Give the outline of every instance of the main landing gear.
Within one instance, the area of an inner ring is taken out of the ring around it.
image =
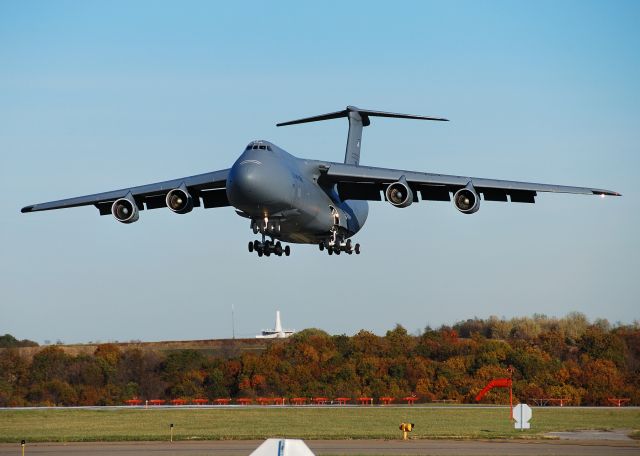
[[[289,256],[291,252],[290,248],[291,247],[287,245],[283,247],[280,241],[275,242],[275,243],[271,240],[265,240],[263,235],[263,242],[256,240],[252,242],[249,242],[248,247],[249,252],[257,252],[258,256],[262,257],[263,255],[268,257],[272,254],[279,256],[286,255],[284,256]]]
[[[274,242],[273,235],[274,235],[280,232],[280,225],[279,221],[270,221],[266,216],[263,221],[259,222],[255,220],[251,220],[251,229],[253,230],[254,234],[261,233],[262,237],[262,241],[256,240],[248,243],[248,248],[249,252],[256,252],[259,257],[266,256],[270,256],[273,254],[277,256],[290,256],[291,250],[289,245],[283,246],[279,240]],[[271,236],[271,240],[266,240],[267,235]]]
[[[334,255],[332,254],[340,255],[341,252],[344,252],[350,255],[354,253],[359,256],[360,252],[360,244],[356,243],[354,246],[349,238],[348,240],[340,242],[336,242],[335,240],[328,241],[324,241],[319,244],[320,251],[326,250],[329,255]]]

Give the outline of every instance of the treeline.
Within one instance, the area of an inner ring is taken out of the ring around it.
[[[38,343],[27,339],[19,340],[9,334],[4,334],[6,335],[0,336],[0,348],[6,348],[27,347],[37,347]]]
[[[470,320],[435,329],[427,328],[419,335],[410,335],[400,324],[381,337],[364,330],[352,336],[340,335],[332,336],[318,329],[307,329],[286,340],[275,340],[259,353],[249,352],[221,357],[194,350],[182,350],[165,353],[129,348],[122,350],[115,344],[100,344],[93,355],[70,356],[59,346],[46,346],[29,360],[21,356],[19,349],[10,348],[0,351],[0,406],[45,405],[118,405],[136,396],[143,399],[269,397],[370,397],[418,395],[421,401],[452,400],[471,403],[480,389],[492,378],[505,377],[512,366],[514,396],[521,401],[546,398],[566,398],[573,405],[609,405],[608,398],[631,398],[631,404],[640,405],[640,328],[638,324],[613,326],[603,319],[591,323],[581,314],[574,313],[559,319],[540,316],[507,320],[495,318]],[[505,403],[508,392],[493,390],[483,401]]]

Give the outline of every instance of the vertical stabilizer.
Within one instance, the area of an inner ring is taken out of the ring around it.
[[[356,109],[350,110],[348,109],[349,128],[345,153],[344,163],[357,165],[359,164],[362,135],[362,128],[369,125],[369,120],[366,116],[362,116]]]
[[[280,312],[278,309],[276,312],[276,320],[275,325],[274,332],[277,332],[279,334],[283,333],[280,316]]]

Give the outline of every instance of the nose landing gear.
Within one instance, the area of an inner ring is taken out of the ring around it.
[[[281,242],[279,241],[274,242],[273,236],[280,232],[280,221],[271,221],[266,216],[262,221],[251,220],[251,229],[253,230],[254,234],[261,233],[262,237],[262,241],[256,240],[248,243],[248,248],[249,252],[256,252],[259,257],[265,256],[269,257],[272,253],[277,256],[290,256],[291,250],[289,245],[283,246]],[[271,240],[265,240],[268,234]]]

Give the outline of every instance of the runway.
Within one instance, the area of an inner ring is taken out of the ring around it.
[[[307,444],[316,455],[424,455],[447,456],[460,455],[483,456],[511,456],[564,455],[568,456],[633,455],[640,455],[640,442],[635,441],[569,440],[413,440],[406,441],[396,440],[308,440]],[[239,456],[247,456],[263,442],[262,441],[235,441],[151,442],[85,443],[36,443],[27,445],[25,455],[53,456],[72,455],[160,456],[202,456],[206,455]],[[20,454],[20,444],[0,444],[0,456],[12,456]]]

